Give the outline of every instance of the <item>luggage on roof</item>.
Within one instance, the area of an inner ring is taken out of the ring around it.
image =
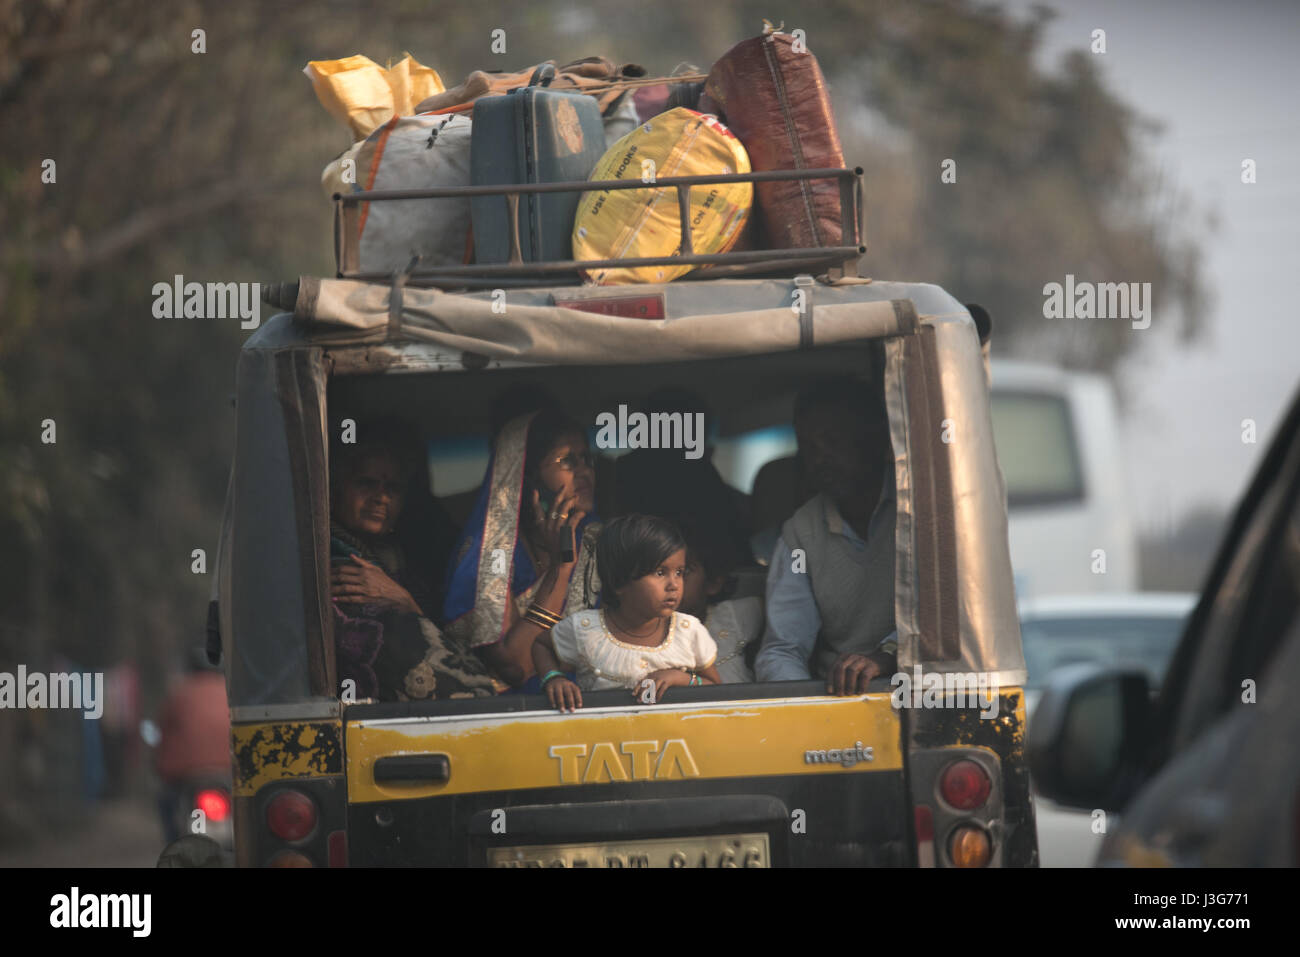
[[[746,173],[751,170],[743,145],[714,117],[679,107],[650,120],[619,141],[596,165],[591,180],[619,180],[643,178],[651,161],[655,178],[697,175]],[[573,226],[574,258],[591,260],[680,255],[681,220],[676,189],[670,188],[597,191],[583,194]],[[740,236],[752,202],[753,185],[746,182],[693,186],[690,191],[691,243],[696,254],[727,252]],[[694,265],[588,269],[583,274],[599,284],[668,282],[695,269]]]
[[[715,62],[705,85],[703,109],[713,105],[746,148],[754,171],[843,167],[844,160],[825,81],[815,56],[804,48],[797,48],[794,35],[777,32],[769,23],[762,35],[740,42]],[[757,203],[762,215],[769,245],[776,248],[797,248],[841,245],[839,184],[831,180],[792,180],[757,183]]]
[[[586,180],[607,147],[597,100],[583,94],[551,90],[542,85],[530,85],[501,96],[481,98],[473,108],[474,125],[471,149],[471,181],[474,186],[545,183]],[[579,196],[575,191],[518,195],[519,248],[523,262],[572,259],[570,237]],[[484,196],[471,199],[477,263],[505,263],[510,257],[511,220],[506,196]],[[547,83],[555,70],[542,71],[539,83]]]
[[[443,90],[443,84],[436,70],[422,65],[407,53],[401,60],[385,69],[365,56],[358,55],[336,60],[309,62],[304,69],[321,104],[337,119],[349,128],[354,138],[362,140],[393,117],[416,113],[416,104]]]
[[[417,255],[422,265],[449,265],[467,262],[471,202],[463,197],[344,204],[337,256],[341,274],[388,272],[405,269]],[[466,116],[418,115],[392,118],[362,143],[355,155],[355,181],[349,191],[392,189],[427,189],[470,185],[472,121]]]

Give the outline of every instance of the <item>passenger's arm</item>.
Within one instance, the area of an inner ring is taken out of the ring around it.
[[[532,649],[532,658],[535,671],[539,676],[553,671],[563,671],[562,667],[556,656],[550,634],[542,634],[534,642]]]
[[[424,613],[409,591],[387,574],[382,568],[354,554],[350,556],[351,563],[334,565],[331,570],[331,596],[355,604],[378,603],[397,611],[420,615]]]
[[[545,514],[540,505],[538,492],[534,491],[532,505],[535,523],[542,528],[549,560],[548,567],[534,596],[534,602],[555,615],[562,615],[571,578],[577,563],[578,544],[577,529],[587,512],[574,507],[573,491],[561,492],[553,506],[553,518]],[[484,648],[481,652],[486,662],[502,680],[514,686],[521,684],[533,674],[532,648],[535,641],[546,629],[515,614],[512,603],[506,602],[505,631],[501,640]],[[566,543],[572,550],[574,561],[562,562],[560,557]]]
[[[581,688],[563,675],[552,676],[550,681],[543,685],[543,690],[554,707],[561,711],[571,711],[582,707]],[[532,647],[532,656],[537,675],[546,675],[553,671],[562,671],[563,667],[556,654],[551,633],[544,633],[535,640]]]
[[[811,678],[809,665],[821,625],[820,615],[806,570],[797,572],[792,570],[792,552],[782,536],[778,541],[769,569],[766,593],[766,626],[762,647],[755,661],[756,680],[769,681],[807,680]]]
[[[506,632],[500,641],[484,647],[481,652],[487,664],[501,680],[513,686],[523,684],[534,672],[533,648],[538,637],[544,634],[546,629],[516,614],[512,602],[506,602]],[[551,567],[543,577],[541,584],[533,600],[547,610],[559,615],[564,602],[575,563]]]

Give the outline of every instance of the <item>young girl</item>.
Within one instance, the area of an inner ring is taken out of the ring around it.
[[[582,707],[581,691],[624,687],[643,700],[659,700],[668,687],[721,683],[714,662],[718,648],[698,618],[676,611],[682,599],[686,564],[685,543],[674,525],[662,519],[641,515],[628,515],[609,522],[603,529],[596,550],[597,569],[601,582],[601,608],[573,613],[537,639],[533,648],[534,664],[551,703],[562,712]],[[578,680],[576,684],[565,677],[561,668],[576,669]]]

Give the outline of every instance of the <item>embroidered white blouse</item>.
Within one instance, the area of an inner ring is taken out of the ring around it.
[[[552,629],[551,637],[558,659],[564,667],[576,670],[578,686],[588,691],[622,688],[633,690],[641,679],[652,672],[669,668],[681,668],[695,672],[714,663],[717,653],[717,645],[700,620],[688,614],[673,612],[667,636],[658,646],[641,646],[620,641],[609,632],[601,610],[586,610],[568,616]]]

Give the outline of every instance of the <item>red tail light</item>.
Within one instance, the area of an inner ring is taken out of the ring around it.
[[[202,789],[195,794],[194,801],[195,807],[202,811],[208,821],[216,823],[224,821],[229,817],[231,806],[230,797],[225,790],[212,788],[214,789]]]
[[[976,762],[963,758],[951,764],[942,773],[939,790],[944,801],[957,810],[971,811],[980,807],[987,801],[991,791],[991,782],[986,771]]]
[[[283,790],[276,794],[267,805],[266,812],[267,825],[272,834],[282,840],[292,842],[304,839],[316,828],[318,814],[316,806],[310,797],[297,790]]]

